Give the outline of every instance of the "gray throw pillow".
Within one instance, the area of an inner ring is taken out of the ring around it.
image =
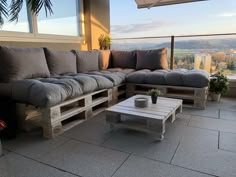
[[[0,47],[0,82],[10,82],[15,80],[19,80],[31,78],[45,77],[49,77],[50,75],[47,64],[44,52],[42,48],[16,48]]]
[[[77,71],[82,73],[92,71],[98,71],[99,69],[99,63],[98,59],[99,57],[99,52],[97,51],[74,51],[76,52],[77,60]]]
[[[135,69],[136,65],[136,52],[134,51],[120,51],[112,50],[111,52],[112,60],[112,64],[113,68],[126,68]]]
[[[53,50],[45,48],[44,49],[46,58],[50,72],[53,75],[57,75],[71,73],[77,73],[76,60],[76,56],[73,52],[69,51],[61,51]]]
[[[136,68],[137,70],[144,69],[156,70],[157,69],[168,69],[167,52],[168,49],[166,48],[162,48],[164,49],[148,50],[137,50],[137,63]]]

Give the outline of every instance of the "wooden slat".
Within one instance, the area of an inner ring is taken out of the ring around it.
[[[160,104],[152,105],[154,104],[149,104],[148,107],[142,108],[138,108],[136,109],[144,109],[152,111],[157,111],[168,112],[174,109],[172,108],[174,107],[167,107]],[[125,102],[121,103],[122,104],[118,103],[117,106],[121,106],[128,107],[136,108],[135,105],[134,107],[134,103],[130,102]]]
[[[156,110],[151,110],[143,108],[130,107],[126,106],[121,106],[117,105],[112,108],[115,108],[122,109],[132,111],[143,113],[155,115],[166,116],[170,115],[168,114],[173,111],[173,109],[168,112],[163,112],[162,110],[158,110],[154,111]]]
[[[166,117],[164,116],[156,115],[152,114],[142,113],[140,112],[127,110],[114,107],[112,107],[105,110],[107,111],[119,113],[126,115],[133,115],[139,117],[146,117],[154,119],[162,120]]]

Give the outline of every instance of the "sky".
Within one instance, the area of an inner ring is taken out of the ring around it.
[[[111,34],[112,38],[120,38],[154,36],[186,35],[195,34],[225,33],[231,33],[236,32],[236,0],[211,0],[199,2],[181,4],[175,5],[156,7],[149,9],[137,9],[137,4],[136,6],[135,0],[110,0],[111,28]]]
[[[118,38],[140,37],[153,36],[159,36],[182,35],[199,34],[222,33],[231,33],[236,32],[236,0],[211,0],[199,2],[189,3],[158,7],[154,7],[150,9],[138,9],[135,0],[110,0],[111,38]],[[76,0],[51,0],[53,5],[54,15],[46,18],[44,10],[41,11],[38,17],[38,21],[39,33],[61,34],[65,34],[74,36],[78,35],[78,32],[76,24]],[[29,26],[27,18],[26,8],[25,4],[20,14],[19,23],[9,23],[5,20],[5,24],[1,30],[10,31],[16,31],[29,32]],[[60,1],[60,4],[55,2]],[[9,3],[12,0],[8,0]]]

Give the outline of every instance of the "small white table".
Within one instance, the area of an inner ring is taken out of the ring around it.
[[[152,104],[150,96],[142,95],[136,95],[111,107],[106,110],[106,122],[110,124],[111,128],[115,127],[113,126],[132,129],[146,132],[154,134],[158,136],[157,140],[163,140],[165,131],[165,123],[168,118],[172,122],[174,122],[177,113],[182,111],[182,100],[178,99],[174,99],[161,97],[158,97],[157,104]],[[144,108],[135,107],[134,103],[134,99],[138,97],[144,97],[148,98],[148,106]],[[123,119],[121,116],[124,115],[128,115],[129,118]]]

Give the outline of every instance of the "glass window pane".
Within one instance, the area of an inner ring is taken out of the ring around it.
[[[3,16],[4,20],[4,24],[2,28],[1,27],[0,31],[4,31],[21,32],[30,32],[28,16],[26,5],[25,1],[22,8],[22,10],[20,12],[18,22],[9,22],[8,19]],[[9,6],[11,4],[11,0],[9,0],[7,2]]]
[[[37,18],[38,24],[38,32],[42,34],[66,35],[69,36],[78,36],[78,21],[77,14],[79,14],[78,6],[76,2],[80,0],[69,0],[71,1],[65,0],[59,0],[61,1],[55,0],[51,0],[51,1],[53,5],[53,14],[50,16],[49,14],[47,18],[44,10],[42,10],[39,14]]]

